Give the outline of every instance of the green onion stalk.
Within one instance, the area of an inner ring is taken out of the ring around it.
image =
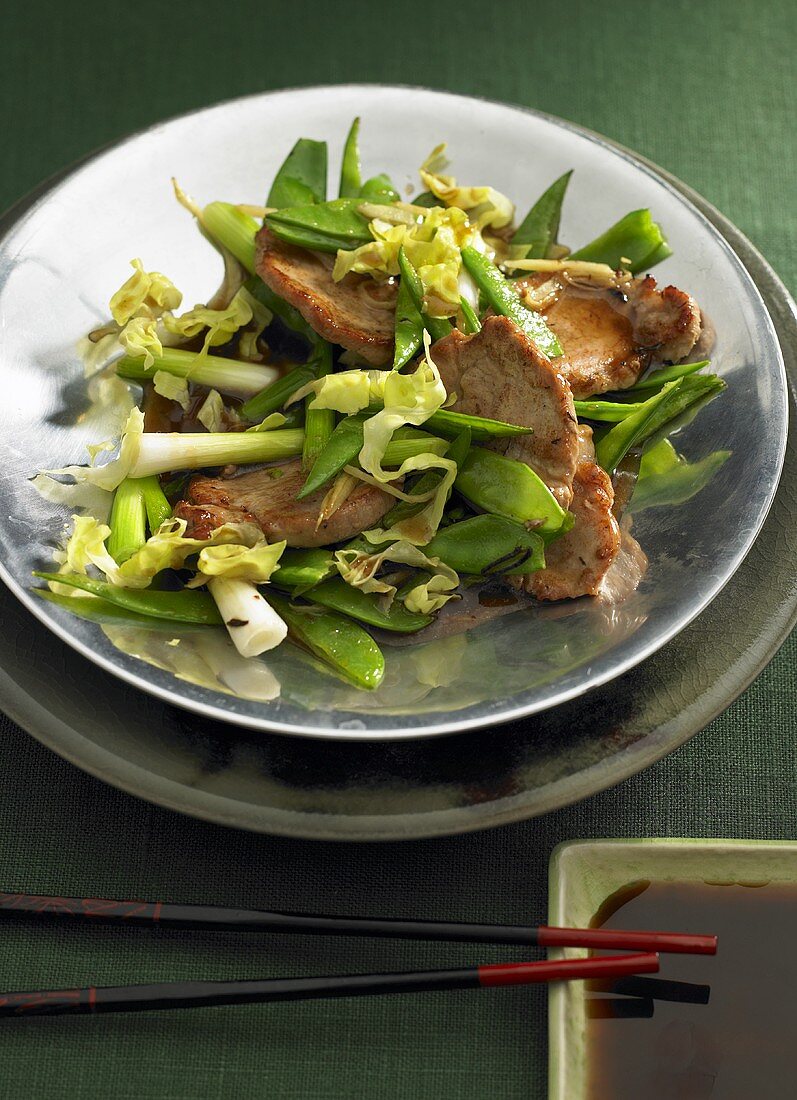
[[[204,355],[172,348],[164,348],[151,367],[146,367],[143,358],[135,358],[127,355],[118,360],[116,366],[117,375],[128,380],[140,382],[151,380],[158,370],[216,390],[223,394],[250,399],[275,383],[279,378],[279,372],[273,367],[234,360],[212,355]]]
[[[128,560],[146,541],[146,507],[144,493],[141,481],[127,477],[120,484],[115,491],[110,518],[111,533],[108,539],[108,550],[112,557],[120,564]]]
[[[257,586],[250,581],[235,578],[213,577],[208,582],[208,588],[217,606],[222,619],[237,650],[243,658],[255,657],[279,645],[287,635],[287,624],[259,592]]]

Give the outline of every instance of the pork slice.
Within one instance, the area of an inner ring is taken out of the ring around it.
[[[337,283],[332,279],[332,257],[292,246],[279,240],[265,227],[259,231],[256,240],[256,270],[265,283],[278,295],[297,309],[312,328],[327,340],[357,353],[373,366],[382,366],[390,362],[393,354],[395,311],[397,288],[393,283],[379,284],[369,277],[350,273]]]
[[[561,343],[564,354],[553,362],[569,382],[576,399],[632,386],[652,361],[676,361],[689,354],[701,333],[701,315],[698,306],[690,296],[670,285],[658,292],[655,278],[647,277],[623,280],[615,287],[591,286],[586,283],[573,284],[563,280],[553,280],[558,288],[541,312]],[[532,294],[551,279],[549,274],[539,273],[516,281],[522,298],[530,303]]]
[[[306,478],[299,459],[281,465],[248,472],[228,478],[196,476],[189,484],[187,498],[176,505],[174,515],[187,521],[187,535],[206,539],[212,530],[226,522],[257,524],[271,543],[284,540],[293,547],[316,547],[346,540],[375,525],[393,504],[393,498],[383,490],[361,483],[334,514],[318,526],[319,511],[328,488],[321,489],[299,502],[296,497]]]
[[[546,567],[528,576],[508,579],[512,585],[532,594],[536,599],[549,601],[575,598],[584,595],[598,595],[604,578],[620,549],[620,529],[612,511],[613,495],[611,478],[596,464],[591,429],[585,426],[579,426],[579,459],[573,483],[573,499],[570,509],[576,519],[571,530],[548,546],[545,551]]]
[[[479,333],[467,336],[456,330],[433,346],[432,355],[448,393],[456,395],[455,411],[491,418],[531,428],[532,434],[493,442],[491,448],[531,467],[552,491],[562,507],[569,507],[578,455],[577,423],[570,388],[562,375],[514,323],[501,315],[486,318]]]

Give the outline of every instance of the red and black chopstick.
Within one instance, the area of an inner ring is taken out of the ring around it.
[[[276,912],[199,905],[0,893],[0,913],[40,916],[64,916],[139,925],[149,925],[198,930],[344,935],[387,938],[499,944],[548,948],[563,947],[699,954],[716,954],[717,936],[668,932],[511,926],[471,923],[337,917]]]
[[[565,959],[503,964],[434,971],[233,981],[188,981],[112,987],[90,987],[51,991],[29,991],[0,994],[0,1017],[63,1014],[89,1014],[222,1006],[310,999],[409,993],[440,990],[491,988],[566,980],[619,977],[623,975],[657,972],[659,965],[658,954],[646,953],[578,959]]]

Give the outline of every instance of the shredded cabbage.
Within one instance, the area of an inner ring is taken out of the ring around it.
[[[267,582],[278,567],[278,561],[286,546],[286,541],[270,544],[263,540],[253,545],[237,545],[233,544],[209,545],[200,551],[197,564],[198,574],[188,587],[195,587],[206,582],[210,578],[222,577],[229,580],[240,580],[255,584],[262,584]]]
[[[308,383],[293,393],[286,404],[291,404],[313,393],[316,395],[309,406],[314,409],[329,409],[348,415],[354,414],[363,410],[373,401],[380,401],[383,395],[386,381],[391,371],[353,369],[347,371],[323,376]],[[405,377],[397,374],[396,377]]]
[[[123,326],[133,318],[156,319],[165,312],[179,308],[182,300],[182,294],[167,277],[159,272],[145,272],[141,259],[135,259],[130,262],[134,269],[134,273],[112,297],[109,304],[112,316],[118,325]]]
[[[223,432],[226,428],[224,417],[225,408],[223,400],[217,390],[212,389],[201,406],[197,413],[197,418],[209,432]]]
[[[435,207],[423,211],[409,223],[403,220],[397,224],[382,218],[371,220],[369,228],[375,240],[351,251],[338,251],[332,277],[338,281],[350,272],[364,273],[383,280],[399,274],[398,254],[401,247],[418,273],[424,286],[426,311],[435,316],[454,316],[459,306],[461,261],[461,249],[467,245],[488,251],[477,227],[462,209]]]
[[[494,229],[500,229],[510,224],[514,215],[514,204],[504,195],[489,186],[465,187],[457,186],[455,177],[441,175],[448,162],[445,156],[446,144],[441,144],[436,147],[421,167],[420,176],[425,186],[448,207],[455,207],[468,211],[471,219],[480,228],[490,227]]]
[[[241,289],[234,297],[226,309],[215,310],[199,304],[179,317],[165,313],[161,321],[168,332],[190,339],[196,336],[207,328],[207,332],[201,354],[206,354],[209,348],[227,342],[234,333],[252,320],[253,314],[252,308]]]
[[[184,411],[188,410],[191,400],[186,379],[174,375],[166,371],[159,370],[154,373],[153,384],[155,392],[168,399],[178,402]]]
[[[405,605],[409,610],[424,614],[438,610],[452,597],[459,582],[458,574],[436,557],[429,558],[417,547],[406,541],[398,541],[378,552],[368,554],[356,549],[343,549],[335,552],[335,560],[339,573],[348,584],[367,593],[384,594],[388,607],[397,594],[396,586],[375,576],[385,561],[421,568],[432,572],[432,576],[426,581],[415,586],[403,597]]]
[[[257,348],[257,341],[267,326],[271,323],[273,316],[270,310],[244,288],[242,287],[239,293],[244,301],[251,308],[254,328],[242,333],[239,345],[239,353],[245,359],[253,361],[260,361],[263,357]]]
[[[283,414],[278,412],[274,412],[265,417],[261,422],[245,429],[248,432],[258,432],[267,431],[280,428],[287,422],[287,417]]]
[[[101,466],[71,466],[59,469],[41,471],[40,476],[45,475],[51,478],[55,476],[69,476],[74,478],[76,482],[87,482],[102,490],[113,491],[129,473],[138,457],[140,441],[144,428],[144,415],[136,406],[130,412],[125,425],[117,458]],[[96,453],[105,448],[96,445],[92,450]],[[38,476],[33,482],[39,482]]]
[[[117,337],[129,356],[137,358],[143,357],[145,369],[149,369],[154,365],[155,357],[161,356],[163,352],[163,346],[154,320],[147,320],[139,317],[130,319]]]

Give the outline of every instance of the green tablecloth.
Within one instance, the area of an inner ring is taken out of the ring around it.
[[[424,84],[527,104],[581,123],[644,153],[703,193],[749,235],[793,289],[797,283],[795,167],[797,13],[790,0],[620,3],[461,3],[393,8],[373,3],[159,4],[17,4],[5,18],[2,81],[5,137],[0,165],[0,205],[9,204],[43,178],[95,147],[160,118],[224,98],[289,85],[357,80]],[[52,755],[0,717],[0,884],[6,890],[151,897],[300,909],[516,922],[544,917],[547,856],[559,840],[586,836],[687,835],[794,838],[797,833],[795,682],[797,640],[793,636],[760,679],[704,733],[649,771],[577,806],[529,823],[449,840],[375,846],[328,846],[237,833],[176,816],[109,789]],[[488,994],[437,993],[406,1000],[347,1001],[82,1020],[27,1020],[0,1027],[0,1096],[160,1098],[171,1100],[218,1097],[349,1098],[544,1097],[546,1077],[545,998],[539,990]],[[460,965],[509,957],[498,949],[316,940],[278,940],[9,923],[0,942],[0,986],[8,989],[185,977],[251,976]]]

